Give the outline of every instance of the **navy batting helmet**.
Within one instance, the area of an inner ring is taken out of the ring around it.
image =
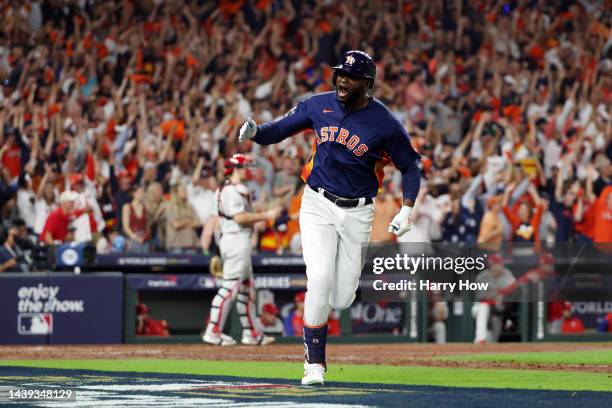
[[[336,83],[336,75],[339,70],[353,76],[372,80],[372,87],[376,76],[376,66],[372,57],[363,51],[355,50],[351,50],[344,53],[338,65],[332,67],[333,73],[333,82]]]

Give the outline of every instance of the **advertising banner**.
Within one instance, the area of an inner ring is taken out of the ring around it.
[[[38,274],[4,274],[0,277],[0,344],[84,344],[121,343],[123,322],[123,277],[121,273],[108,272],[99,274],[79,275],[60,273]]]
[[[218,287],[218,280],[214,277],[210,275],[190,274],[127,274],[126,279],[127,285],[129,289],[140,290],[216,290]],[[306,286],[306,278],[304,274],[255,274],[255,287],[258,289],[298,289],[305,290]]]
[[[384,302],[372,303],[367,303],[357,302],[351,307],[350,311],[352,326],[352,333],[373,333],[390,332],[396,334],[400,334],[405,324],[405,308],[403,303],[388,303]]]
[[[22,274],[2,273],[0,277],[0,321],[0,344],[48,344],[49,336],[53,330],[53,315],[43,307],[50,295],[48,288],[48,279],[46,275],[39,275],[35,276]]]
[[[148,268],[158,270],[194,268],[198,268],[207,269],[210,262],[210,256],[198,254],[172,254],[168,253],[158,254],[100,254],[96,256],[94,266],[97,268],[110,269],[117,268],[126,269],[131,268],[141,270]],[[303,271],[305,267],[302,255],[287,255],[279,256],[275,254],[257,254],[252,257],[252,263],[255,268],[262,267],[274,267],[294,269],[296,271]],[[71,251],[69,259],[76,257]]]

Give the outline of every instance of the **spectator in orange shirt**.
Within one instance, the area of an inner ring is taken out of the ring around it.
[[[0,164],[6,168],[10,174],[11,178],[15,178],[19,176],[21,170],[22,158],[22,149],[18,143],[19,133],[18,129],[13,129],[6,137],[6,139],[0,149]],[[4,120],[0,119],[0,126],[4,128]],[[1,136],[0,140],[2,140]]]
[[[609,243],[612,242],[612,186],[606,186],[593,205],[594,223],[595,224],[594,231],[594,242],[602,243],[605,242]]]
[[[511,241],[516,242],[533,242],[538,248],[540,243],[539,236],[539,229],[542,212],[542,207],[540,203],[540,199],[534,185],[530,184],[528,188],[528,192],[534,204],[533,208],[525,198],[518,207],[518,214],[512,211],[508,206],[509,198],[511,193],[515,186],[512,182],[506,189],[502,201],[503,210],[512,228],[512,232]]]
[[[595,221],[593,209],[593,203],[596,198],[593,192],[593,176],[592,165],[587,169],[586,192],[581,189],[578,192],[576,202],[573,207],[574,226],[575,232],[574,236],[577,242],[592,242],[595,228]]]

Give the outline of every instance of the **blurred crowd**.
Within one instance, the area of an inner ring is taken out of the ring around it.
[[[157,251],[203,253],[214,251],[217,216],[214,191],[223,180],[223,160],[236,152],[252,154],[258,164],[249,183],[255,210],[280,205],[286,209],[281,219],[256,226],[252,245],[258,250],[300,253],[298,214],[302,187],[299,170],[312,154],[312,132],[303,132],[275,146],[237,145],[236,131],[249,115],[259,122],[277,119],[299,101],[315,93],[333,90],[331,68],[344,50],[363,49],[376,59],[378,72],[372,95],[384,102],[402,121],[423,158],[423,181],[414,216],[413,229],[402,239],[409,241],[481,242],[494,247],[503,242],[612,242],[611,134],[612,46],[610,2],[602,1],[385,1],[199,0],[128,0],[118,1],[25,0],[0,2],[0,166],[0,214],[4,227],[0,257],[0,271],[15,268],[14,254],[26,243],[93,242],[100,253]],[[401,179],[394,166],[386,166],[383,190],[377,201],[372,241],[392,241],[386,226],[399,207]]]

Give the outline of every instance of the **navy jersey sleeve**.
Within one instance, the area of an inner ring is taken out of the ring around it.
[[[394,164],[402,172],[402,186],[404,199],[410,199],[415,201],[420,188],[421,168],[421,156],[414,148],[406,131],[402,126],[398,124],[393,132],[388,137],[386,146],[386,150]]]
[[[307,129],[312,128],[312,122],[308,115],[308,107],[306,101],[301,101],[298,105],[294,107],[282,118],[273,122],[268,122],[258,125],[256,135],[252,140],[261,145],[266,145],[278,143],[298,132]]]

